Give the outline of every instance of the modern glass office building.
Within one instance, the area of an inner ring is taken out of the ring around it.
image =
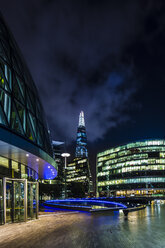
[[[38,178],[52,179],[57,175],[56,164],[53,158],[53,153],[50,140],[49,133],[45,119],[43,109],[35,85],[17,45],[5,22],[0,14],[0,224],[13,222],[24,221],[28,219],[37,218],[38,210]]]
[[[135,142],[109,149],[103,152],[97,154],[97,191],[98,195],[144,195],[165,194],[165,140],[147,140],[140,142]]]
[[[93,190],[92,185],[92,178],[90,172],[89,166],[89,162],[88,158],[74,158],[74,160],[70,163],[68,163],[66,171],[66,177],[67,189],[69,189],[69,191],[68,195],[72,197],[84,197],[85,195],[89,195],[90,191],[92,191]],[[80,188],[81,194],[76,196],[74,192],[75,192],[74,188]]]
[[[87,158],[76,158],[70,163],[68,163],[67,168],[67,182],[82,182],[87,183],[89,179],[89,163]]]

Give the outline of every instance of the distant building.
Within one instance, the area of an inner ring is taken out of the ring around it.
[[[54,155],[55,156],[55,160],[57,165],[58,171],[57,178],[56,176],[55,181],[57,181],[60,183],[58,184],[63,184],[64,182],[64,164],[63,159],[61,155],[64,151],[64,149],[65,143],[60,141],[54,141],[52,142]]]
[[[87,138],[85,125],[84,114],[84,113],[85,112],[81,111],[79,117],[79,121],[77,131],[76,149],[75,156],[74,160],[70,163],[68,164],[67,169],[67,177],[66,179],[67,183],[67,187],[69,195],[75,197],[82,197],[86,195],[90,195],[88,194],[93,191],[93,186],[89,163],[87,147]]]
[[[165,195],[165,140],[146,140],[144,141],[131,143],[113,148],[97,154],[97,192],[99,196],[108,195],[149,195]]]
[[[64,149],[65,143],[60,141],[52,141],[53,150],[54,154],[54,158],[57,165],[58,171],[57,178],[56,176],[55,180],[41,180],[40,183],[40,199],[44,200],[49,199],[60,198],[64,198],[65,192],[64,193],[65,189],[64,188],[65,180],[64,163],[63,158],[61,155],[64,151]]]

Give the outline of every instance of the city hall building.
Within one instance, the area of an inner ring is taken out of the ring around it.
[[[97,193],[99,196],[124,195],[165,195],[165,140],[146,140],[144,141],[131,143],[113,148],[107,150],[103,152],[97,154],[97,176],[96,180],[97,186]]]
[[[0,224],[23,221],[30,219],[37,218],[38,214],[38,178],[48,179],[52,179],[57,175],[56,164],[53,158],[53,153],[43,109],[35,85],[17,45],[12,35],[6,25],[1,15],[0,16]]]

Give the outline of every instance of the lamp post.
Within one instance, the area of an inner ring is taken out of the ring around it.
[[[65,200],[66,198],[66,174],[67,162],[67,158],[71,155],[68,153],[62,153],[61,156],[65,158],[65,168],[64,166],[65,170]]]

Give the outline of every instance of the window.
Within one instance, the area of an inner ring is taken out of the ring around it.
[[[18,172],[19,171],[18,162],[16,162],[12,160],[12,170],[15,170],[13,171]]]
[[[21,178],[26,179],[27,179],[27,177],[26,166],[22,164],[21,165]]]
[[[9,168],[9,160],[7,158],[1,157],[0,158],[0,165],[4,167]]]

